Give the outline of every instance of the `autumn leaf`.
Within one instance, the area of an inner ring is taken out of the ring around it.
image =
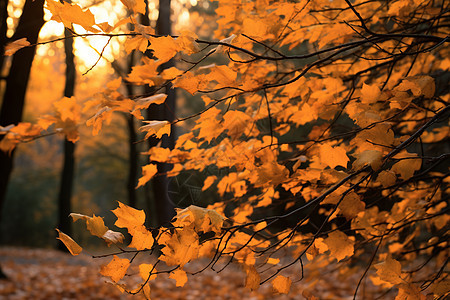
[[[21,49],[30,45],[30,41],[29,43],[26,38],[23,38],[16,40],[7,44],[5,47],[4,51],[4,55],[9,56],[11,56],[16,52]]]
[[[170,135],[171,129],[171,124],[167,121],[144,121],[142,122],[149,124],[139,127],[140,131],[147,132],[145,138],[146,139],[154,134],[157,138],[161,138],[164,134]]]
[[[145,222],[145,214],[143,210],[138,210],[122,203],[118,201],[119,207],[111,211],[116,215],[117,219],[114,225],[120,228],[130,228],[141,227]]]
[[[176,281],[176,286],[179,287],[183,287],[186,283],[188,280],[188,278],[186,272],[180,269],[178,269],[170,273],[169,278],[175,279]]]
[[[402,274],[401,269],[401,265],[397,260],[390,258],[392,257],[387,257],[385,261],[375,265],[375,267],[377,270],[377,274],[380,279],[384,281],[395,285],[396,284],[400,284],[404,281],[401,277]]]
[[[142,167],[142,172],[143,176],[140,178],[139,179],[138,184],[136,188],[138,188],[145,185],[154,175],[158,173],[157,166],[154,164],[149,164],[147,165]]]
[[[367,150],[357,155],[357,160],[353,163],[352,167],[354,170],[358,170],[368,165],[369,166],[374,170],[378,170],[381,167],[382,163],[382,154],[380,151],[376,150]]]
[[[178,44],[175,39],[170,36],[164,36],[162,37],[155,37],[157,38],[151,37],[150,40],[150,46],[147,48],[152,50],[154,55],[162,62],[167,62],[177,54],[181,49],[181,48]]]
[[[327,238],[324,239],[323,243],[325,243],[330,251],[330,255],[335,258],[339,261],[343,260],[344,258],[352,256],[354,252],[354,241],[348,236],[342,232],[337,230],[330,233]]]
[[[284,294],[288,294],[292,283],[291,279],[282,275],[278,275],[272,282],[273,287],[276,292],[279,293]]]
[[[123,242],[124,238],[123,234],[119,232],[111,231],[113,230],[108,230],[107,233],[106,231],[102,237],[104,239],[108,246],[109,246],[112,244],[118,244]]]
[[[245,286],[247,288],[254,291],[259,289],[261,278],[254,266],[244,265],[244,269],[246,273]]]
[[[123,260],[115,255],[114,254],[112,261],[106,265],[105,265],[100,268],[100,272],[103,276],[110,277],[112,281],[117,283],[120,280],[124,277],[130,264],[130,263],[129,259],[124,258]]]
[[[331,167],[331,168],[335,168],[337,166],[342,166],[346,169],[349,159],[347,155],[346,156],[346,151],[344,148],[337,146],[338,147],[333,147],[328,144],[322,144],[319,149],[320,157],[320,161],[325,164]]]
[[[132,11],[134,13],[138,13],[145,14],[146,7],[145,4],[146,2],[143,0],[121,0],[125,7],[126,6],[128,10]]]
[[[67,235],[62,232],[58,229],[55,230],[58,232],[58,237],[57,239],[61,240],[70,252],[71,254],[75,256],[81,253],[82,249],[74,240]]]
[[[98,32],[100,31],[92,27],[95,25],[95,18],[89,9],[83,10],[79,5],[75,4],[71,4],[67,2],[59,2],[51,0],[46,1],[47,8],[52,14],[52,20],[63,23],[66,28],[71,28],[72,23],[80,25],[88,31],[94,32]]]
[[[143,225],[139,226],[133,227],[128,227],[128,231],[132,236],[132,240],[128,247],[133,248],[137,249],[135,250],[140,250],[151,249],[153,245],[154,241],[154,239],[151,232]]]

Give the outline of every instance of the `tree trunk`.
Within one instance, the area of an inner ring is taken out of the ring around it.
[[[8,14],[7,12],[8,0],[0,0],[0,75],[2,75],[3,66],[4,58],[4,49],[7,42],[7,22]]]
[[[154,207],[156,211],[157,225],[167,225],[171,220],[175,214],[174,208],[175,206],[169,197],[168,188],[169,183],[168,178],[164,174],[168,172],[171,168],[170,164],[161,163],[157,163],[158,172],[152,180],[152,185],[154,205],[149,205],[150,207]],[[165,91],[168,96],[164,104],[160,105],[152,105],[148,110],[148,120],[163,120],[174,121],[175,104],[175,92],[169,85]],[[171,35],[171,9],[171,0],[159,0],[159,14],[157,22],[156,31],[157,35]],[[173,149],[175,142],[175,132],[172,126],[170,136],[164,135],[162,140],[152,137],[149,140],[149,147],[155,147],[161,140],[161,147]],[[162,65],[162,69],[169,68],[174,65],[172,60]],[[148,87],[147,93],[152,94],[152,89]]]
[[[64,161],[61,176],[61,180],[58,201],[58,228],[63,232],[69,235],[72,235],[72,223],[68,216],[72,212],[71,205],[71,200],[75,170],[75,158],[74,154],[76,145],[72,142],[65,139],[64,142]],[[64,96],[69,98],[74,96],[76,72],[73,49],[73,40],[71,32],[67,29],[65,29],[65,38],[64,42],[65,58],[66,67]],[[58,243],[58,248],[63,251],[67,251],[67,248],[62,243]]]
[[[26,90],[29,78],[31,68],[35,53],[36,47],[32,46],[20,50],[15,53],[13,57],[9,73],[6,79],[6,87],[4,92],[0,114],[0,126],[6,126],[12,124],[17,124],[22,120],[22,116],[25,99]],[[35,44],[38,39],[39,32],[44,23],[43,16],[44,15],[43,8],[44,0],[26,0],[16,31],[11,40],[12,41],[22,38],[26,38],[31,44]],[[7,188],[13,166],[13,161],[14,151],[10,154],[0,151],[0,164],[1,168],[0,175],[0,223],[2,219],[3,209]],[[0,136],[1,141],[3,136]]]

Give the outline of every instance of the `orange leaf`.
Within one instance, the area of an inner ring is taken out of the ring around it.
[[[276,292],[283,294],[288,294],[292,283],[291,279],[282,275],[278,275],[272,282],[273,287]]]
[[[72,4],[65,2],[61,3],[56,1],[49,0],[46,1],[47,7],[52,14],[52,20],[63,23],[66,28],[71,28],[72,23],[75,24],[81,25],[85,30],[93,32],[98,32],[100,31],[92,27],[95,25],[95,18],[89,9],[83,11],[82,8],[76,4]]]
[[[401,265],[397,260],[393,259],[389,256],[384,262],[374,265],[377,270],[377,274],[381,280],[385,281],[392,284],[399,284],[403,282],[403,280],[401,277],[402,272],[401,271]]]
[[[339,146],[335,147],[333,147],[328,144],[322,144],[319,149],[320,157],[320,161],[325,164],[331,167],[331,168],[335,168],[337,166],[342,166],[346,168],[349,160],[348,156],[346,154],[346,150],[343,148]]]
[[[26,38],[22,38],[9,43],[5,46],[4,53],[5,56],[10,56],[12,55],[19,50],[30,45],[30,41],[29,43]]]
[[[130,264],[130,262],[127,258],[122,259],[114,255],[112,261],[106,265],[101,267],[100,272],[103,276],[105,276],[109,277],[116,283],[125,276],[125,275]]]
[[[178,269],[170,273],[169,278],[175,279],[176,281],[176,286],[179,287],[183,287],[188,280],[188,278],[186,272],[180,269]]]
[[[353,255],[354,251],[354,241],[341,231],[332,231],[324,241],[330,251],[331,256],[335,257],[339,261],[345,258]]]
[[[147,165],[142,167],[142,171],[143,175],[141,178],[139,178],[138,186],[136,188],[143,186],[158,172],[157,167],[155,164],[149,164]]]
[[[128,247],[133,248],[140,250],[151,249],[153,245],[154,241],[152,234],[144,225],[142,225],[138,227],[129,228],[128,230],[129,232],[132,236],[132,240]]]
[[[148,123],[148,125],[145,125],[140,127],[140,131],[147,131],[145,138],[147,139],[149,137],[153,135],[156,135],[157,139],[162,137],[162,135],[166,134],[169,136],[171,132],[171,124],[167,121],[143,121],[144,123]]]
[[[58,237],[57,239],[61,240],[73,256],[75,256],[81,253],[82,249],[74,240],[67,235],[62,232],[58,229],[55,230],[58,232]]]
[[[162,36],[164,37],[159,37],[155,38],[151,37],[150,40],[150,44],[149,49],[153,50],[153,54],[161,61],[159,62],[166,62],[168,61],[176,55],[181,49],[175,39],[174,39],[170,36]]]
[[[138,210],[124,204],[118,201],[119,207],[112,211],[118,218],[114,225],[120,228],[130,228],[139,227],[144,225],[145,219],[145,214],[143,210]]]
[[[254,266],[244,265],[244,268],[247,275],[245,281],[245,287],[246,287],[252,290],[258,290],[259,286],[260,286],[261,278]]]

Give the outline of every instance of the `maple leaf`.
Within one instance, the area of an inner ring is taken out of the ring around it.
[[[30,45],[30,41],[29,43],[26,38],[22,38],[17,40],[16,40],[7,44],[4,49],[4,55],[7,56],[11,56],[16,52],[21,49]]]
[[[139,226],[133,227],[127,229],[132,236],[132,240],[128,247],[133,248],[140,250],[151,249],[153,245],[154,241],[154,239],[151,232],[143,225]]]
[[[152,280],[154,280],[157,276],[156,272],[157,272],[156,268],[151,264],[146,264],[144,263],[139,265],[139,273],[142,279],[147,280],[147,279]],[[150,273],[152,273],[151,277],[150,274]],[[150,276],[150,278],[148,277]]]
[[[187,263],[192,260],[198,258],[199,248],[199,239],[197,233],[191,228],[184,228],[180,230],[177,230],[170,236],[166,234],[161,236],[159,239],[159,242],[167,246],[161,250],[164,255],[160,259],[170,266],[176,265],[180,265],[182,267]]]
[[[110,263],[101,267],[100,272],[103,276],[110,277],[112,281],[117,283],[118,281],[124,277],[130,264],[130,260],[125,258],[123,260],[115,255],[114,254],[113,258]]]
[[[142,167],[142,171],[143,175],[141,178],[139,178],[138,184],[136,188],[138,188],[145,185],[154,175],[158,173],[157,166],[154,164],[149,164],[147,165]]]
[[[162,37],[150,37],[150,45],[148,48],[152,50],[154,55],[159,58],[160,62],[167,62],[177,54],[181,49],[176,40],[170,36],[164,36]]]
[[[337,146],[338,147],[333,147],[328,144],[322,144],[319,149],[320,157],[320,161],[325,164],[331,167],[331,168],[335,168],[337,166],[342,166],[346,168],[349,160],[348,156],[346,155],[346,151],[343,147]]]
[[[112,108],[106,106],[101,109],[92,117],[86,121],[86,125],[88,126],[92,126],[93,128],[92,135],[94,136],[98,134],[102,127],[103,121],[110,121],[112,116]]]
[[[377,272],[376,272],[378,276],[381,280],[395,285],[396,284],[400,284],[404,282],[402,278],[401,277],[402,274],[401,269],[401,265],[397,260],[390,258],[392,257],[387,257],[385,261],[375,265]]]
[[[286,277],[282,275],[278,275],[272,282],[273,287],[276,292],[279,293],[284,294],[288,294],[292,283],[292,280],[288,277]]]
[[[141,131],[145,131],[147,132],[145,138],[146,139],[154,134],[157,138],[161,138],[164,134],[170,135],[171,129],[171,124],[167,121],[144,121],[143,122],[149,124],[147,125],[142,126],[138,129]]]
[[[138,13],[145,14],[146,8],[145,1],[143,0],[121,0],[125,7],[126,6],[128,10],[132,11],[134,13]]]
[[[176,281],[176,286],[179,287],[183,287],[186,283],[188,280],[188,278],[186,272],[180,269],[178,269],[170,273],[169,278],[175,279]]]
[[[67,235],[62,232],[58,229],[55,230],[58,232],[58,237],[57,239],[61,240],[70,252],[71,254],[75,256],[81,253],[82,249],[74,240]]]
[[[422,164],[422,160],[414,153],[403,152],[398,154],[393,158],[399,159],[403,159],[394,164],[391,168],[391,169],[394,173],[399,174],[402,179],[406,180],[410,178],[414,175],[414,172],[420,169]]]
[[[347,235],[340,231],[334,231],[329,234],[327,238],[322,241],[325,243],[330,251],[330,255],[340,261],[345,258],[353,255],[354,251],[354,241]]]
[[[372,169],[376,171],[377,170],[381,167],[382,163],[382,154],[380,151],[374,150],[367,150],[357,155],[357,160],[353,163],[352,167],[354,170],[358,170],[362,168],[367,165],[369,165]]]
[[[245,287],[250,289],[251,290],[258,290],[259,286],[260,286],[261,278],[254,266],[250,265],[244,265],[244,269],[247,275],[245,281]]]
[[[138,210],[122,203],[118,201],[119,207],[111,211],[116,215],[117,219],[114,225],[120,228],[130,228],[141,227],[145,222],[145,214],[143,210]]]
[[[66,28],[71,28],[72,23],[80,25],[88,31],[94,32],[98,32],[100,31],[92,27],[96,24],[94,16],[89,9],[84,10],[76,4],[71,4],[67,2],[59,2],[51,0],[46,1],[47,8],[52,14],[52,20],[63,23]]]

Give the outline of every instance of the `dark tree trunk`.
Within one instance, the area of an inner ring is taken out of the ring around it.
[[[75,169],[75,160],[74,156],[75,150],[75,144],[65,139],[64,142],[64,160],[61,178],[60,189],[58,199],[58,228],[66,234],[71,235],[72,233],[72,223],[68,216],[71,212],[71,199]],[[65,60],[66,65],[64,97],[70,98],[74,95],[76,72],[73,49],[73,40],[71,32],[67,29],[65,29],[65,35],[66,39],[64,40]],[[66,249],[60,242],[60,249]]]
[[[136,146],[137,139],[137,135],[134,120],[134,118],[131,114],[126,116],[127,121],[128,133],[128,143],[129,151],[128,155],[129,159],[128,164],[128,173],[127,186],[128,202],[129,206],[137,208],[137,203],[136,188],[138,180],[138,171],[139,163],[137,145]],[[129,98],[133,98],[135,96],[135,92],[132,83],[126,82],[126,86],[127,94]],[[128,73],[130,73],[135,63],[135,52],[133,51],[130,55],[128,62]]]
[[[68,215],[72,212],[71,205],[71,201],[75,170],[75,158],[74,154],[76,145],[72,142],[65,139],[63,144],[64,150],[64,159],[58,198],[58,228],[63,232],[69,235],[72,235],[72,223]],[[65,38],[64,42],[65,58],[66,67],[64,96],[69,98],[74,96],[76,72],[73,49],[73,40],[71,32],[67,29],[65,29]],[[58,249],[64,251],[68,251],[62,242],[58,242]]]
[[[7,22],[8,14],[7,12],[8,0],[0,0],[0,75],[2,74],[4,58],[4,49],[7,42],[7,34],[6,36],[7,30]]]
[[[31,68],[35,53],[36,46],[21,49],[14,54],[8,76],[6,79],[6,87],[4,92],[0,114],[0,126],[6,126],[12,124],[17,124],[22,120],[22,116],[25,99],[25,95]],[[11,40],[12,41],[22,38],[26,38],[32,45],[37,42],[40,29],[44,23],[43,16],[44,15],[43,8],[44,0],[26,0],[16,31]],[[13,161],[14,151],[10,154],[0,151],[0,223],[2,219],[3,209],[7,188],[13,166]],[[0,0],[2,4],[7,1]],[[3,10],[1,12],[4,18]],[[2,5],[1,9],[5,9]],[[1,141],[3,136],[0,136]]]
[[[163,175],[171,168],[170,164],[157,163],[158,173],[152,180],[152,186],[154,205],[148,205],[156,210],[156,216],[158,225],[167,225],[171,220],[175,214],[174,205],[169,196],[168,190],[169,182],[167,176]],[[148,110],[148,120],[164,120],[173,121],[175,110],[175,91],[169,85],[165,91],[168,96],[164,104],[160,105],[152,105]],[[171,0],[159,0],[159,14],[157,22],[156,31],[157,35],[171,35]],[[173,126],[171,132],[171,136],[164,135],[161,142],[161,147],[173,149],[175,142],[175,132]],[[149,138],[149,144],[150,148],[156,146],[161,140],[154,138]],[[162,69],[169,68],[174,65],[171,60],[162,66]],[[151,87],[146,89],[146,94],[150,94],[154,92]],[[148,25],[148,17],[142,24]]]

